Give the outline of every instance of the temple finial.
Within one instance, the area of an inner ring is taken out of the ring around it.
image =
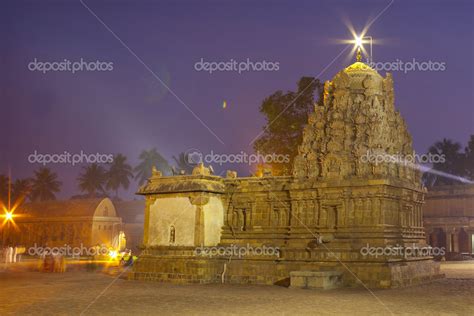
[[[362,58],[361,49],[359,46],[357,49],[356,60],[357,62],[361,62]]]

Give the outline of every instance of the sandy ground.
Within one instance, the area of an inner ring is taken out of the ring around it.
[[[448,278],[423,285],[397,289],[368,291],[364,289],[341,289],[325,291],[290,289],[274,286],[212,285],[175,285],[151,282],[129,281],[99,272],[73,271],[62,274],[43,273],[27,271],[19,266],[6,268],[0,266],[0,315],[14,314],[57,315],[227,315],[394,315],[474,315],[474,262],[467,263],[442,263],[442,269]]]

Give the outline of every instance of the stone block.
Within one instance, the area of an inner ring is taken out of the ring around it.
[[[332,271],[324,271],[320,272],[310,271],[291,271],[290,274],[290,287],[295,288],[321,289],[332,289],[340,287],[342,284],[342,272]]]

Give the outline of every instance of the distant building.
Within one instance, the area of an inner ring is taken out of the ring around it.
[[[447,253],[458,253],[473,254],[474,224],[474,185],[454,185],[435,188],[429,191],[426,197],[426,203],[423,208],[424,212],[424,225],[426,232],[427,242],[434,247],[445,247]]]
[[[114,201],[115,209],[116,207],[117,214],[122,220],[123,226],[123,230],[125,233],[127,244],[127,248],[132,250],[135,253],[139,251],[139,247],[143,242],[144,218],[145,200],[133,200],[131,201]]]
[[[57,247],[67,245],[74,247],[90,247],[98,245],[112,246],[119,240],[119,236],[122,229],[122,219],[118,216],[114,205],[109,198],[89,199],[27,203],[19,207],[14,213],[14,222],[0,228],[0,235],[3,245],[22,245],[28,247],[36,245],[41,246]]]

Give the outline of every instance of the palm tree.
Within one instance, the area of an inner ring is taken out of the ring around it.
[[[152,167],[156,167],[158,171],[159,169],[164,175],[169,175],[171,169],[166,159],[162,155],[157,152],[156,147],[149,150],[143,150],[138,158],[142,161],[134,168],[135,173],[135,177],[139,182],[140,185],[144,183],[151,175]]]
[[[432,168],[433,170],[440,171],[453,176],[464,176],[464,163],[465,155],[460,151],[462,147],[461,144],[445,138],[441,141],[438,141],[429,148],[428,154],[434,154],[444,156],[444,163],[435,163]],[[460,182],[450,178],[430,173],[425,173],[423,176],[423,180],[428,187],[432,186],[447,185],[459,183]]]
[[[188,160],[188,156],[183,152],[182,152],[177,156],[179,157],[173,156],[174,161],[176,162],[176,166],[178,170],[178,171],[183,170],[184,170],[186,174],[192,174],[193,168],[193,166],[189,164]]]
[[[101,192],[105,194],[104,185],[106,182],[106,173],[105,169],[97,164],[92,164],[87,167],[83,167],[83,173],[79,175],[78,179],[79,187],[82,192],[87,192],[90,198],[96,197],[97,191]]]
[[[57,180],[57,174],[53,172],[48,168],[43,167],[38,170],[34,172],[34,177],[32,181],[32,186],[30,199],[33,201],[37,201],[54,200],[56,199],[55,193],[58,193],[62,184],[61,182]]]
[[[15,201],[15,203],[21,203],[29,197],[31,193],[32,189],[32,180],[28,178],[24,179],[17,179],[12,185],[11,201]]]
[[[127,157],[121,154],[117,154],[114,158],[113,162],[110,167],[106,174],[106,188],[115,191],[116,198],[118,198],[118,191],[120,187],[124,188],[126,191],[128,188],[130,183],[130,179],[134,177],[133,176],[132,167],[126,163]]]

